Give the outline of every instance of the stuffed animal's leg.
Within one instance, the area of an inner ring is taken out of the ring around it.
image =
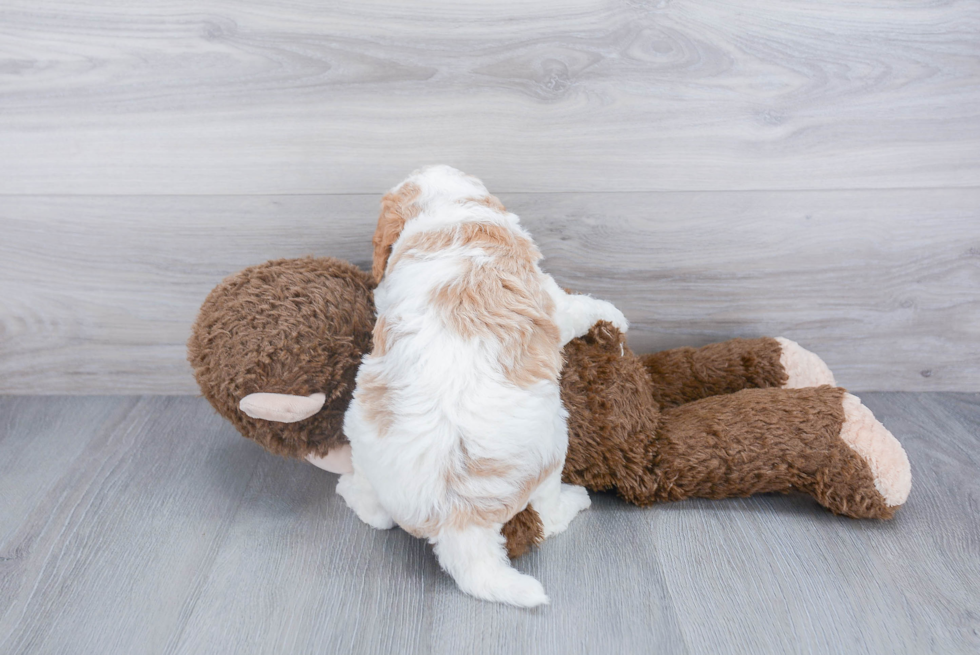
[[[663,409],[703,398],[730,393],[749,388],[802,388],[836,384],[832,373],[820,358],[789,339],[764,337],[756,339],[735,339],[698,348],[684,347],[641,356],[641,360],[650,374],[655,399]]]
[[[710,397],[663,412],[656,434],[658,461],[650,469],[649,487],[629,500],[640,503],[696,497],[718,498],[794,490],[808,493],[833,512],[857,518],[888,518],[905,502],[912,483],[908,458],[898,441],[857,398],[838,388],[825,386],[805,389],[747,389],[733,394]]]

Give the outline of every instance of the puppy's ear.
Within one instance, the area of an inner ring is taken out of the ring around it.
[[[420,190],[418,186],[409,182],[402,185],[395,190],[385,195],[382,200],[382,206],[376,230],[372,241],[374,250],[372,271],[375,281],[379,283],[384,275],[388,260],[392,252],[392,247],[400,235],[407,221],[418,215],[419,211],[417,200]]]

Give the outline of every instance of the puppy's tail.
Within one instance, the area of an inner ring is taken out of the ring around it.
[[[505,603],[520,607],[533,607],[550,602],[540,583],[535,578],[520,573],[511,567],[506,553],[505,540],[501,533],[501,524],[495,524],[488,527],[470,526],[460,529],[445,527],[431,541],[440,564],[464,592],[481,599]]]

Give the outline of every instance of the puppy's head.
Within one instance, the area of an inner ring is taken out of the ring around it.
[[[406,222],[417,216],[420,210],[418,200],[421,190],[417,184],[410,180],[403,183],[383,197],[381,210],[376,230],[373,237],[373,264],[372,271],[375,282],[380,282],[384,274],[394,244],[405,227]]]
[[[384,274],[395,243],[405,228],[406,223],[419,215],[424,206],[430,210],[442,203],[451,203],[469,199],[490,199],[502,210],[503,206],[490,195],[481,181],[454,168],[444,165],[436,165],[417,170],[398,186],[383,197],[381,213],[373,239],[374,250],[372,272],[376,282],[380,282]]]

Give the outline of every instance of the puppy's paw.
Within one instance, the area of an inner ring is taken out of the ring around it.
[[[560,498],[563,505],[568,507],[568,511],[572,513],[572,518],[580,512],[591,506],[591,500],[585,487],[563,483]]]
[[[596,305],[595,310],[595,322],[602,320],[607,321],[625,335],[628,330],[629,324],[624,314],[610,302],[602,300],[595,300]]]
[[[600,321],[607,321],[624,333],[628,330],[628,322],[622,312],[611,303],[607,301],[596,299],[586,295],[571,295],[566,298],[557,317],[557,321],[561,334],[563,345],[574,338],[581,337],[586,334]]]
[[[558,534],[564,531],[575,517],[582,511],[592,504],[586,488],[562,483],[558,500],[554,505],[552,510],[545,515],[541,515],[545,538]]]
[[[395,527],[395,521],[382,506],[375,493],[366,479],[356,473],[341,475],[336,487],[336,491],[363,522],[377,529],[386,530]]]

